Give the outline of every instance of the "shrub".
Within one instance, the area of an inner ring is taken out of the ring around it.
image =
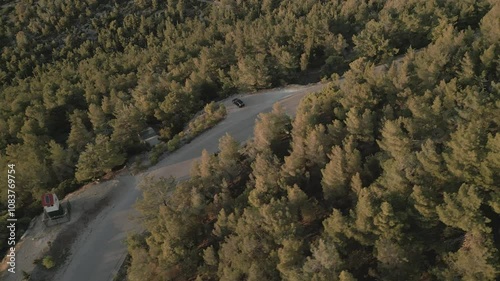
[[[218,105],[216,105],[216,103],[212,101],[213,102],[208,103],[204,108],[204,112],[209,115],[210,115],[214,114],[217,109],[218,109]]]
[[[190,122],[188,125],[189,136],[187,137],[193,138],[203,132],[212,127],[220,121],[225,118],[227,114],[225,106],[222,104],[217,104],[213,102],[207,104],[204,109],[204,113],[200,115]]]
[[[172,152],[178,148],[180,144],[180,139],[179,135],[175,135],[167,144],[167,148],[169,152]]]
[[[152,149],[149,155],[150,164],[154,165],[155,164],[159,161],[159,157],[168,150],[168,146],[165,143],[161,142]]]
[[[48,255],[50,256],[45,256],[43,259],[42,263],[43,265],[46,269],[50,269],[54,267],[55,265],[55,263],[52,257],[52,256]]]

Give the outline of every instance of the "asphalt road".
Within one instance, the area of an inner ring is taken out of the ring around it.
[[[137,186],[144,176],[167,177],[171,175],[180,180],[187,178],[193,161],[199,158],[203,149],[213,152],[217,152],[219,138],[228,133],[242,143],[252,137],[254,124],[259,113],[271,111],[274,103],[279,102],[283,105],[288,114],[293,115],[300,100],[305,94],[321,90],[326,85],[320,84],[314,84],[306,86],[293,86],[270,90],[258,94],[239,96],[247,105],[243,108],[238,108],[230,103],[230,99],[223,101],[228,111],[228,117],[216,126],[194,139],[191,143],[187,144],[155,165],[145,172],[135,176],[125,176],[118,179],[123,190],[112,201],[109,207],[102,211],[99,215],[80,236],[71,249],[72,254],[69,258],[66,266],[62,267],[54,280],[63,281],[105,281],[112,280],[126,254],[126,248],[124,240],[128,233],[140,229],[139,223],[133,219],[137,214],[133,207],[134,204],[141,194]]]

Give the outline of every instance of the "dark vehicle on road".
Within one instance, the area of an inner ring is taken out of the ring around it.
[[[237,98],[236,98],[232,100],[233,104],[234,104],[240,108],[244,107],[245,105],[242,100],[241,100]]]

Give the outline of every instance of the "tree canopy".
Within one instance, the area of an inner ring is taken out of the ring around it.
[[[324,78],[333,80],[326,90],[304,98],[293,121],[279,107],[259,117],[253,141],[243,150],[229,136],[221,140],[221,154],[216,157],[205,152],[190,181],[176,184],[175,198],[148,215],[148,235],[138,236],[129,278],[155,280],[229,280],[246,279],[277,280],[359,280],[444,279],[491,280],[498,274],[500,142],[498,127],[500,5],[494,0],[455,1],[379,0],[316,1],[252,0],[246,1],[146,0],[98,2],[93,0],[37,1],[23,0],[0,4],[0,163],[15,163],[22,174],[18,192],[18,215],[30,219],[38,210],[40,194],[53,189],[62,195],[73,186],[92,179],[123,163],[126,157],[140,150],[137,134],[145,125],[157,128],[165,142],[174,137],[203,105],[239,91],[249,91],[291,83],[306,83]],[[6,181],[0,181],[0,209],[5,211]],[[151,183],[157,192],[172,182]]]
[[[311,94],[302,100],[295,117],[291,120],[276,106],[272,112],[261,115],[256,124],[254,140],[239,148],[227,135],[221,141],[221,153],[212,156],[204,152],[190,179],[173,186],[162,181],[146,184],[157,190],[173,190],[169,202],[158,207],[158,213],[142,211],[148,218],[146,237],[128,247],[132,258],[129,280],[141,280],[140,273],[147,267],[152,280],[496,280],[500,271],[500,232],[499,123],[498,42],[490,40],[500,32],[498,23],[499,5],[493,2],[477,1],[455,5],[450,1],[369,1],[325,2],[332,30],[337,31],[349,24],[353,34],[341,33],[360,58],[353,61],[342,79],[335,75],[323,92]],[[284,7],[301,7],[297,15],[306,13],[320,22],[308,22],[320,28],[313,34],[321,33],[322,16],[316,15],[320,4],[314,2],[262,1],[261,6],[253,6],[256,1],[241,3],[222,1],[230,7],[245,8],[249,19],[273,11],[287,18]],[[307,44],[300,59],[319,56],[315,47],[307,48],[325,36],[303,33],[301,39]],[[145,196],[153,196],[149,187],[144,187]],[[301,67],[315,63],[302,59]],[[245,76],[246,87],[253,80]],[[375,67],[381,61],[387,65]]]

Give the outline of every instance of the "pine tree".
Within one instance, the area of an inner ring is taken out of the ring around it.
[[[219,253],[219,280],[237,280],[251,274],[255,274],[256,267],[261,271],[260,276],[264,276],[264,280],[279,280],[279,272],[276,267],[278,263],[278,257],[276,253],[277,247],[272,240],[261,227],[262,218],[256,209],[246,209],[244,214],[238,221],[235,235],[229,236],[221,246]],[[248,267],[253,263],[255,264],[254,268]]]
[[[210,246],[204,250],[203,253],[203,257],[205,264],[209,265],[210,266],[216,266],[218,265],[218,261],[217,254],[214,249],[213,246]]]
[[[158,264],[155,260],[146,249],[138,247],[131,251],[131,264],[127,272],[127,278],[132,281],[140,281],[145,279],[153,281],[158,281],[162,280],[160,276],[155,272],[159,272],[159,268]]]
[[[294,77],[299,65],[298,57],[294,54],[294,50],[287,46],[280,46],[276,44],[271,47],[270,53],[273,57],[273,59],[277,64],[276,68],[281,77],[285,79],[289,79]]]
[[[47,145],[40,141],[35,139],[34,139],[22,144],[9,144],[6,149],[7,162],[10,164],[15,164],[16,175],[24,175],[15,177],[17,199],[22,207],[23,203],[31,204],[30,197],[38,198],[40,194],[45,191],[50,187],[55,184],[55,179],[50,166],[49,154]]]
[[[461,61],[461,69],[458,73],[458,78],[461,83],[465,85],[470,83],[474,81],[476,75],[475,72],[475,64],[471,56],[467,51]]]
[[[489,232],[492,230],[487,225],[490,221],[490,219],[484,216],[480,209],[480,208],[483,203],[483,199],[477,186],[464,184],[459,189],[457,193],[444,193],[443,203],[435,208],[441,221],[447,225],[459,228],[465,231],[480,230],[485,232]]]
[[[354,210],[351,214],[354,220],[353,229],[353,236],[357,241],[363,245],[373,245],[375,239],[376,227],[374,221],[376,214],[376,196],[373,190],[369,188],[365,188],[361,190],[358,196],[357,204]]]
[[[346,73],[345,78],[342,84],[340,84],[340,102],[345,109],[350,109],[354,107],[361,109],[367,109],[372,108],[379,102],[376,95],[369,84],[364,82],[365,80],[363,74],[368,67],[363,59],[359,59],[350,64],[351,70]],[[361,69],[355,69],[359,67]]]
[[[176,186],[176,180],[172,177],[166,178],[161,178],[157,180],[150,177],[145,177],[139,186],[142,191],[142,198],[136,203],[135,208],[140,212],[141,218],[147,228],[153,229],[156,223],[157,223],[158,211],[159,206],[168,206],[169,200],[172,193]]]
[[[451,134],[451,138],[447,145],[449,150],[444,153],[443,154],[448,170],[455,176],[462,180],[465,180],[469,182],[474,182],[481,183],[482,180],[480,174],[479,167],[482,160],[482,152],[479,148],[484,147],[485,135],[481,131],[481,125],[477,122],[466,125],[459,124],[457,130]]]
[[[327,125],[327,128],[328,136],[333,146],[334,145],[341,145],[347,133],[345,127],[345,126],[342,121],[335,119],[332,123]]]
[[[81,153],[76,168],[77,168],[75,176],[78,181],[83,181],[91,179],[95,179],[103,174],[111,171],[115,167],[124,163],[125,161],[125,155],[120,150],[117,145],[110,141],[108,137],[101,135],[97,135],[94,145],[91,143],[86,146],[85,151]]]
[[[292,280],[296,281],[300,280],[301,268],[306,258],[305,253],[305,249],[303,241],[298,240],[294,239],[287,239],[282,242],[282,247],[278,251],[279,263],[277,267],[280,272],[282,279],[288,280]]]
[[[347,271],[342,271],[339,276],[339,281],[357,281],[357,280],[352,274]]]
[[[411,192],[412,185],[420,183],[418,178],[416,177],[417,161],[415,157],[411,152],[412,148],[412,141],[402,129],[400,125],[401,119],[398,121],[386,121],[382,130],[382,140],[377,141],[381,149],[385,151],[390,158],[382,160],[383,175],[380,181],[387,190],[387,195],[393,197],[394,202],[396,205],[403,204],[407,197]]]
[[[252,90],[264,88],[271,86],[271,80],[269,64],[267,55],[263,54],[258,54],[253,57],[248,55],[238,60],[238,70],[239,74],[238,81],[239,88],[246,90]]]
[[[300,231],[300,227],[298,226],[299,216],[298,212],[293,212],[289,206],[287,200],[276,200],[272,199],[270,203],[259,207],[259,211],[262,221],[260,225],[265,232],[269,234],[270,238],[275,242],[273,243],[281,244],[283,240],[292,238],[297,236]]]
[[[489,186],[487,185],[484,186],[492,192],[490,201],[489,199],[489,204],[497,214],[500,214],[500,190],[494,187],[500,185],[500,134],[496,133],[494,137],[491,135],[488,136],[488,141],[486,147],[488,151],[486,157],[486,161],[483,162],[481,168],[481,173],[483,177],[485,182],[490,184]]]
[[[309,179],[308,164],[309,164],[306,158],[306,152],[307,146],[304,139],[295,136],[293,141],[292,141],[290,154],[284,158],[284,163],[282,167],[282,171],[283,177],[287,184],[291,185],[297,183],[304,184]]]
[[[351,191],[350,195],[352,204],[356,204],[356,201],[360,193],[363,188],[363,183],[359,172],[357,172],[351,177],[350,186]]]
[[[403,235],[402,231],[404,226],[404,222],[395,214],[393,209],[391,205],[387,202],[382,202],[380,207],[380,211],[374,218],[374,225],[378,228],[377,233],[380,237],[397,241],[401,239]]]
[[[231,179],[238,175],[241,169],[239,162],[240,155],[239,150],[239,144],[234,138],[227,134],[219,140],[219,149],[220,151],[217,158],[218,162],[218,167],[220,171],[222,171],[226,178]]]
[[[339,146],[334,146],[330,155],[329,154],[330,161],[322,171],[322,184],[324,197],[331,202],[337,202],[334,204],[340,204],[341,206],[345,206],[350,189],[348,185],[350,180],[353,175],[361,171],[361,154],[355,147],[354,139],[351,137],[344,141],[344,145],[345,149],[343,149]]]
[[[145,125],[143,117],[139,111],[135,106],[125,106],[117,108],[114,114],[116,119],[112,120],[113,134],[112,132],[111,139],[112,141],[124,149],[128,149],[139,141],[139,135],[141,131],[145,128]]]
[[[413,202],[413,206],[418,212],[421,215],[416,217],[421,223],[421,227],[427,228],[435,226],[439,223],[438,216],[436,210],[438,196],[437,192],[430,187],[414,186],[411,198]]]
[[[334,146],[330,155],[329,154],[330,161],[325,167],[322,171],[322,183],[323,191],[325,199],[334,201],[344,199],[348,193],[347,183],[348,177],[345,172],[345,159],[344,154],[341,147],[337,146]]]
[[[334,110],[338,104],[335,100],[335,92],[331,93],[331,89],[327,89],[321,92],[307,95],[301,100],[297,109],[295,118],[293,121],[293,128],[292,135],[294,139],[299,138],[306,138],[309,132],[317,125],[330,123],[334,114]]]
[[[409,163],[404,163],[402,164],[393,159],[388,159],[382,163],[383,174],[378,181],[384,188],[384,193],[386,197],[391,198],[391,203],[396,207],[401,207],[405,205],[408,197],[411,194],[413,185],[420,183],[414,180],[414,175],[415,171],[413,167],[404,167]],[[409,157],[408,162],[414,160]]]
[[[407,88],[405,95],[409,97],[406,102],[408,108],[411,112],[413,118],[404,120],[405,127],[409,132],[409,134],[412,138],[419,139],[424,136],[433,140],[438,140],[442,138],[445,131],[446,125],[444,118],[446,110],[442,106],[440,99],[435,94],[430,91],[425,91],[424,95],[417,95],[409,90]]]
[[[421,147],[421,151],[416,152],[416,157],[420,163],[420,166],[431,178],[427,181],[435,183],[437,179],[442,182],[449,180],[448,170],[446,169],[444,160],[441,154],[439,154],[435,151],[437,150],[435,142],[429,139],[423,143]]]
[[[360,55],[376,59],[384,59],[392,56],[398,52],[397,48],[392,48],[389,41],[385,36],[386,32],[384,29],[383,23],[374,20],[370,20],[366,25],[364,30],[357,35],[353,36],[353,41],[356,46],[355,49]]]
[[[42,137],[46,135],[45,129],[40,127],[38,122],[33,119],[29,119],[24,122],[24,123],[21,128],[19,133],[17,134],[17,138],[22,139],[23,143],[27,143],[34,142],[39,139],[44,138]]]
[[[310,280],[321,280],[323,281],[332,280],[332,277],[335,277],[339,275],[339,271],[343,268],[343,262],[334,243],[319,239],[318,244],[311,247],[312,256],[307,258],[306,262],[304,263],[303,270],[305,275],[305,279]]]
[[[323,211],[323,206],[319,205],[317,199],[314,197],[310,197],[300,188],[296,184],[291,188],[287,187],[288,196],[287,197],[288,201],[288,205],[293,215],[297,214],[300,221],[300,225],[308,227],[317,223],[320,218]]]
[[[373,122],[374,116],[370,109],[365,109],[362,115],[357,108],[353,106],[348,112],[346,122],[345,120],[347,130],[351,135],[355,136],[357,140],[365,142],[371,142],[374,140],[373,135],[374,126]]]
[[[414,70],[414,66],[415,50],[410,47],[407,52],[404,58],[398,63],[392,63],[390,68],[388,71],[388,78],[392,78],[392,83],[396,89],[400,91],[404,90],[408,90],[416,88],[417,82],[416,75]]]
[[[456,252],[448,254],[445,258],[448,268],[437,272],[438,277],[450,280],[452,279],[471,280],[496,280],[498,277],[498,273],[500,270],[500,256],[497,247],[494,246],[494,242],[491,234],[484,233],[477,230],[473,230],[466,233],[460,249]]]
[[[494,4],[489,11],[481,20],[480,26],[480,30],[483,35],[484,40],[487,42],[486,45],[490,45],[495,44],[500,41],[500,28],[498,27],[498,23],[497,19],[499,18],[500,14],[500,5]]]
[[[70,151],[66,150],[59,144],[53,141],[49,141],[49,147],[50,159],[52,163],[52,168],[54,173],[60,182],[69,178],[73,175],[75,162],[74,164],[73,157]]]
[[[327,234],[330,239],[338,245],[343,245],[347,239],[348,236],[350,236],[350,226],[347,218],[337,209],[333,209],[332,214],[322,222],[324,229],[325,233]]]
[[[229,232],[226,225],[227,225],[227,217],[226,212],[224,208],[222,208],[219,213],[218,216],[216,223],[214,224],[214,228],[212,232],[214,235],[220,238],[225,237]]]
[[[392,280],[396,281],[405,278],[411,279],[416,277],[412,273],[418,269],[419,265],[416,261],[410,260],[410,254],[404,246],[391,238],[382,237],[375,242],[375,254],[378,261],[378,269],[380,276],[383,276],[384,280]]]
[[[90,104],[89,107],[88,115],[91,123],[92,123],[94,134],[102,134],[109,135],[111,131],[107,123],[108,123],[106,116],[102,110],[102,108],[94,104]]]
[[[305,156],[310,166],[314,166],[319,168],[323,168],[327,162],[327,155],[328,151],[331,146],[331,142],[326,133],[326,128],[323,124],[319,124],[311,131],[309,133],[305,141],[306,148],[305,149]]]
[[[92,139],[92,135],[87,129],[84,124],[83,119],[79,117],[77,113],[75,113],[70,117],[71,123],[71,129],[68,137],[67,144],[69,148],[74,150],[78,154],[84,150],[88,143],[90,143]]]
[[[190,172],[190,176],[194,178],[198,178],[198,177],[209,181],[216,175],[215,171],[216,167],[216,159],[213,154],[209,153],[206,149],[203,149],[200,159],[194,163],[192,167]]]
[[[271,280],[280,280],[276,277],[271,279],[269,275],[265,273],[267,272],[263,270],[262,269],[262,265],[258,262],[252,262],[250,267],[248,271],[248,281],[252,281]]]
[[[486,161],[483,162],[481,168],[481,173],[485,179],[484,181],[492,185],[495,185],[500,182],[500,134],[496,133],[495,136],[488,134],[488,140],[486,146]]]
[[[268,153],[271,152],[279,156],[284,156],[287,151],[287,142],[289,138],[289,131],[291,127],[289,116],[285,114],[284,109],[277,103],[273,105],[273,112],[259,114],[259,115],[254,128],[254,137],[251,148],[254,149],[252,153],[254,156],[259,152],[264,152]]]
[[[252,164],[252,174],[254,187],[250,192],[248,196],[249,201],[253,206],[258,207],[270,202],[272,198],[279,198],[279,195],[284,192],[279,185],[280,174],[279,173],[279,160],[274,156],[267,156],[259,153]]]
[[[484,68],[487,73],[494,73],[495,57],[495,53],[496,45],[491,45],[486,49],[485,49],[483,53],[480,57],[481,62],[480,66]]]
[[[0,149],[5,149],[10,138],[10,137],[8,130],[8,125],[7,120],[1,119],[0,120]]]
[[[381,131],[382,135],[382,139],[377,142],[381,149],[385,151],[399,163],[403,163],[408,161],[407,156],[410,155],[411,149],[411,141],[401,128],[401,119],[393,121],[387,120],[384,125]]]

